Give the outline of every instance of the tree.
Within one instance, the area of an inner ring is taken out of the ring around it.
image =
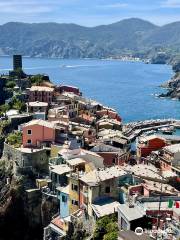
[[[14,88],[16,85],[17,84],[13,81],[9,81],[6,83],[6,87],[9,88]]]
[[[0,111],[4,114],[6,115],[6,113],[10,108],[11,107],[7,104],[2,105],[0,107]]]
[[[106,225],[106,230],[107,232],[111,232],[118,231],[118,226],[117,222],[111,222]]]
[[[118,238],[118,231],[113,231],[115,232],[110,232],[104,235],[103,240],[117,240]]]
[[[22,133],[18,131],[17,132],[11,133],[8,135],[7,140],[8,144],[13,145],[16,147],[20,147],[22,143]]]
[[[115,233],[118,232],[117,219],[117,218],[116,214],[112,214],[111,216],[105,216],[101,218],[98,220],[97,220],[94,233],[93,235],[93,239],[96,240],[104,239],[102,240],[104,240],[105,235],[106,235],[113,232],[115,237]]]
[[[15,109],[21,112],[26,110],[26,106],[25,102],[23,102],[16,97],[13,97],[13,98],[10,104],[11,106],[11,108]]]

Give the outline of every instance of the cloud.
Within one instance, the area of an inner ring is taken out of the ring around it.
[[[11,0],[7,1],[0,1],[0,13],[9,13],[20,14],[24,14],[45,13],[53,11],[53,5],[49,4],[51,3],[49,2],[44,1],[44,4],[37,1],[22,1]]]
[[[128,6],[128,4],[126,3],[114,3],[114,4],[100,5],[98,5],[98,7],[103,8],[124,8]]]
[[[180,0],[167,0],[164,2],[162,2],[161,7],[168,8],[180,8]]]

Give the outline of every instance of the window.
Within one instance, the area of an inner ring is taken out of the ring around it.
[[[63,195],[62,198],[62,202],[65,202],[63,203],[67,202],[67,197]]]
[[[28,129],[27,132],[28,135],[31,135],[32,134],[32,130],[30,129]]]
[[[32,143],[30,138],[29,140],[28,138],[27,143],[27,144],[31,144]]]
[[[78,206],[78,201],[74,200],[70,201],[72,202],[72,205]]]
[[[78,185],[72,184],[71,186],[72,190],[77,192],[78,190]]]
[[[110,193],[110,186],[107,186],[105,189],[105,193]]]

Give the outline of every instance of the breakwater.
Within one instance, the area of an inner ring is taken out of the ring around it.
[[[172,126],[178,127],[179,126],[180,128],[180,121],[175,119],[158,119],[154,120],[149,120],[134,122],[126,124],[123,127],[123,132],[124,136],[125,136],[131,141],[132,141],[137,137],[143,133],[146,132],[153,130],[157,130],[161,128]]]

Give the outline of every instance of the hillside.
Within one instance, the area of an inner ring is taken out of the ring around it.
[[[123,54],[153,54],[154,49],[162,47],[176,53],[180,45],[180,22],[173,23],[160,27],[154,25],[149,22],[140,19],[132,18],[130,19],[123,20],[116,23],[94,27],[85,27],[74,24],[42,23],[35,23],[31,24],[23,23],[11,22],[0,26],[0,55],[5,54],[10,55],[15,53],[19,53],[30,56],[53,57],[68,58],[102,58],[111,56],[116,57]]]

